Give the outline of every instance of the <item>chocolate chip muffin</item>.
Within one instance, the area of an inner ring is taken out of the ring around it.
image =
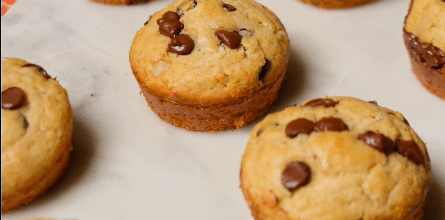
[[[445,12],[445,0],[411,0],[405,23],[403,30],[403,35],[404,43],[408,52],[411,65],[413,72],[424,87],[430,92],[445,100]]]
[[[378,219],[407,220],[420,219],[424,202],[430,179],[430,161],[424,144],[402,115],[398,112],[380,106],[375,102],[367,102],[351,97],[324,97],[305,101],[300,105],[288,107],[281,111],[267,116],[253,128],[241,161],[240,186],[253,216],[255,220],[328,219],[361,219],[365,220]]]
[[[150,1],[148,0],[90,0],[96,2],[108,4],[115,5],[132,5],[142,3]]]
[[[131,45],[129,57],[132,70],[149,106],[159,117],[173,125],[189,130],[204,131],[211,131],[237,128],[256,119],[269,109],[278,94],[289,61],[289,41],[285,29],[278,18],[267,8],[251,0],[175,0],[161,10],[155,13],[136,34]]]
[[[316,6],[317,7],[327,9],[335,9],[348,8],[361,5],[375,1],[373,0],[299,0],[299,1]]]
[[[25,204],[42,194],[58,179],[67,165],[71,151],[72,121],[71,110],[66,91],[60,86],[58,82],[51,78],[42,67],[16,58],[1,58],[1,65],[1,196],[1,211],[4,212],[17,206]]]

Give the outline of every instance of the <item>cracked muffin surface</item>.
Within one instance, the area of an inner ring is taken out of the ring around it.
[[[253,120],[266,111],[276,97],[287,66],[289,55],[289,41],[285,29],[278,18],[267,8],[251,0],[176,0],[152,15],[142,28],[135,35],[130,50],[130,64],[133,72],[150,107],[163,119],[175,125],[191,130],[220,130],[238,127]],[[173,105],[170,109],[177,107],[182,110],[172,113],[162,107],[166,103]],[[205,110],[212,107],[212,111]],[[218,109],[224,112],[218,113]]]
[[[351,97],[323,97],[305,101],[299,105],[286,108],[280,112],[269,115],[254,127],[242,157],[240,172],[240,186],[253,216],[256,220],[277,219],[418,219],[422,216],[422,208],[430,180],[430,162],[425,145],[400,113],[380,106],[373,102],[367,102]]]

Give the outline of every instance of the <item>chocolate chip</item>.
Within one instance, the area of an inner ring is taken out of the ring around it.
[[[371,100],[373,101],[369,101],[367,102],[373,104],[378,105],[377,102],[378,101]]]
[[[329,118],[323,118],[316,122],[315,125],[314,130],[319,132],[322,131],[338,131],[349,130],[347,125],[340,119],[338,118],[331,117]]]
[[[339,101],[335,101],[331,99],[328,99],[319,98],[312,100],[306,103],[304,106],[309,107],[307,106],[312,107],[320,106],[329,107],[334,107],[337,103],[338,105]]]
[[[358,136],[358,139],[362,140],[365,144],[387,155],[391,153],[395,150],[395,145],[394,141],[380,133],[376,133],[372,131],[368,131]]]
[[[180,33],[184,27],[184,26],[179,20],[180,16],[176,13],[171,11],[168,11],[163,14],[161,18],[157,20],[157,24],[159,25],[159,32],[162,34],[172,38]]]
[[[406,157],[417,165],[424,164],[424,159],[422,153],[419,148],[417,144],[413,141],[405,141],[397,140],[396,143],[396,148],[398,153],[405,157]]]
[[[305,185],[309,182],[311,172],[309,167],[306,163],[299,161],[293,161],[287,164],[287,165],[283,171],[281,177],[281,183],[288,191],[293,192],[299,188]]]
[[[300,118],[290,122],[285,128],[285,132],[288,137],[293,138],[299,135],[300,134],[310,134],[313,130],[314,132],[314,126],[315,124],[311,121],[307,119],[301,118]]]
[[[265,62],[266,63],[262,66],[261,70],[258,75],[258,80],[261,81],[263,80],[266,74],[270,68],[271,67],[271,63],[270,61],[266,59]]]
[[[3,109],[9,110],[13,110],[19,108],[23,105],[25,99],[25,95],[21,88],[15,87],[10,87],[1,93],[1,105]]]
[[[229,4],[225,4],[224,2],[223,6],[224,10],[228,11],[229,12],[235,11],[237,9],[235,7]]]
[[[231,32],[224,30],[217,30],[216,29],[215,34],[220,41],[227,46],[232,49],[236,49],[241,45],[241,41],[242,37],[239,33],[235,32]]]
[[[194,47],[194,42],[188,35],[184,34],[179,34],[181,35],[174,36],[168,46],[167,51],[173,53],[175,53],[181,55],[187,55],[191,53],[193,51]]]
[[[445,62],[445,55],[441,50],[430,43],[428,43],[420,42],[420,39],[415,35],[409,32],[405,31],[404,32],[405,38],[410,48],[410,53],[412,57],[419,62],[426,62],[431,68],[436,69],[441,69]]]
[[[38,71],[47,79],[51,79],[51,76],[40,66],[35,64],[29,63],[27,64],[25,64],[21,67],[33,67],[37,68]]]

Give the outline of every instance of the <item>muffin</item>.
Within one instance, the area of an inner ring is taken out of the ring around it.
[[[269,109],[276,98],[287,68],[290,53],[288,36],[279,19],[267,8],[251,0],[175,0],[161,10],[155,13],[136,34],[130,47],[129,58],[132,71],[151,110],[168,123],[188,130],[201,131],[211,131],[237,128],[258,118]]]
[[[365,220],[376,219],[407,220],[420,219],[427,190],[429,186],[431,173],[430,162],[425,145],[400,113],[380,106],[375,102],[367,102],[351,97],[325,97],[305,101],[300,105],[288,107],[277,113],[271,114],[254,126],[242,157],[240,172],[240,187],[255,220],[318,219],[361,219]]]
[[[335,9],[348,8],[361,5],[371,2],[375,0],[299,0],[299,1],[316,6],[317,7],[327,9]]]
[[[142,3],[149,1],[150,0],[90,0],[96,2],[108,4],[115,5],[132,5]]]
[[[403,31],[403,37],[404,43],[408,52],[410,63],[411,63],[412,71],[420,82],[428,91],[444,100],[445,98],[445,38],[445,0],[412,0],[405,20]]]
[[[72,114],[66,91],[62,88],[56,80],[52,79],[42,67],[16,58],[1,58],[1,65],[1,186],[1,211],[4,212],[29,202],[46,191],[60,177],[68,163],[70,153],[72,149],[71,141],[72,131]]]

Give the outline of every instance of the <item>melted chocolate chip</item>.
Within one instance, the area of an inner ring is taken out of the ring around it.
[[[47,79],[51,79],[51,76],[40,66],[35,64],[29,63],[27,64],[25,64],[21,67],[33,67],[37,68],[38,71]]]
[[[191,53],[193,51],[194,47],[194,42],[189,36],[184,34],[179,34],[181,35],[174,36],[168,46],[167,50],[168,52],[175,53],[181,55],[187,55]]]
[[[163,14],[161,18],[157,20],[157,24],[159,25],[159,32],[164,35],[172,38],[180,33],[184,27],[184,26],[179,20],[180,16],[176,13],[171,11],[168,11]]]
[[[266,74],[270,68],[271,67],[271,63],[270,61],[266,59],[265,62],[266,63],[262,66],[261,70],[258,75],[258,80],[261,81],[263,80]]]
[[[323,118],[316,122],[315,125],[314,130],[318,132],[323,131],[338,131],[349,130],[348,126],[340,119],[338,118],[331,117],[329,118]]]
[[[223,6],[224,10],[228,11],[229,12],[235,11],[237,9],[235,7],[229,4],[225,4],[224,2]]]
[[[1,107],[6,110],[13,110],[19,108],[23,105],[25,99],[25,95],[21,88],[15,87],[10,87],[1,93]]]
[[[302,118],[297,119],[292,121],[288,124],[287,125],[285,129],[285,132],[288,137],[293,138],[299,135],[300,134],[310,134],[313,130],[314,132],[314,125],[315,125],[312,121]]]
[[[387,155],[391,153],[395,150],[395,143],[391,139],[387,137],[382,134],[373,132],[374,131],[368,131],[358,136],[358,139],[362,140],[365,144]]]
[[[299,188],[305,185],[309,182],[311,172],[309,167],[306,163],[299,161],[293,161],[287,164],[287,165],[283,171],[281,177],[281,183],[288,191],[293,192]]]
[[[339,101],[335,101],[331,99],[328,99],[318,98],[313,100],[312,100],[306,103],[304,106],[309,107],[307,106],[312,107],[320,106],[329,107],[333,107],[339,103]]]
[[[405,141],[397,140],[396,145],[397,152],[403,156],[406,157],[417,165],[424,164],[424,159],[422,153],[419,148],[417,144],[413,141]]]
[[[426,62],[431,68],[436,69],[441,69],[445,62],[445,54],[438,48],[434,46],[430,43],[421,43],[419,38],[415,35],[411,33],[404,31],[405,39],[407,39],[408,43],[410,47],[410,54],[419,62]]]
[[[242,37],[239,33],[235,32],[231,32],[224,30],[217,30],[216,29],[215,34],[220,41],[227,46],[232,49],[236,49],[241,45],[241,41]]]

